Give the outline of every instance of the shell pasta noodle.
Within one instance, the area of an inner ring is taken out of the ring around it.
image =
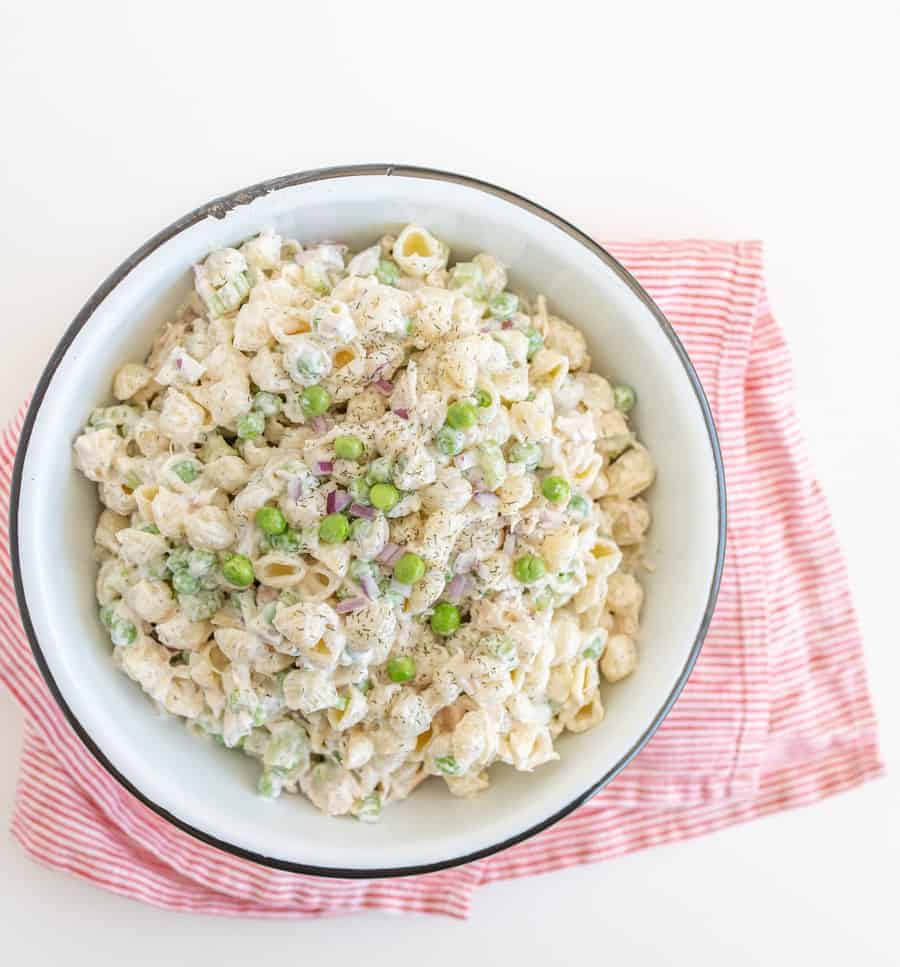
[[[354,255],[338,243],[300,244],[267,230],[194,266],[194,293],[160,333],[146,361],[124,363],[111,380],[114,403],[95,409],[74,444],[74,465],[98,487],[102,509],[95,532],[99,618],[109,633],[114,661],[165,711],[185,719],[191,731],[260,760],[260,794],[302,793],[322,812],[376,821],[385,803],[405,798],[427,777],[439,777],[454,795],[468,796],[486,788],[493,763],[528,772],[559,757],[555,740],[565,731],[580,733],[603,721],[600,681],[618,682],[635,669],[643,592],[638,576],[650,514],[642,494],[654,483],[654,463],[629,426],[636,392],[593,373],[583,334],[550,312],[543,296],[529,299],[508,289],[506,268],[489,253],[450,265],[448,246],[423,227],[409,226]]]

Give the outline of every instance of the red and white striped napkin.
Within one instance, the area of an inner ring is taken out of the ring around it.
[[[86,751],[55,705],[32,659],[16,608],[9,567],[7,517],[11,467],[24,409],[0,441],[0,677],[27,715],[26,738],[12,832],[32,858],[120,893],[173,909],[237,915],[302,917],[375,909],[466,915],[476,888],[486,883],[607,859],[645,847],[692,837],[785,808],[808,804],[878,776],[882,772],[860,638],[843,561],[822,492],[813,475],[793,407],[791,367],[784,339],[767,306],[759,242],[684,241],[610,245],[610,249],[650,292],[679,333],[706,389],[720,434],[729,492],[728,553],[716,614],[697,665],[680,699],[652,741],[612,784],[566,820],[510,850],[462,868],[406,879],[359,881],[330,880],[269,870],[212,848],[173,828],[119,787]]]

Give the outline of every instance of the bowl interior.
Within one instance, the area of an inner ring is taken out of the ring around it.
[[[279,863],[365,872],[441,864],[494,846],[539,825],[583,795],[625,759],[666,704],[688,661],[708,606],[719,541],[717,472],[709,434],[694,384],[658,318],[608,262],[556,223],[481,186],[396,171],[392,174],[352,174],[281,187],[216,217],[201,217],[160,243],[109,292],[68,345],[41,401],[24,462],[18,520],[21,577],[29,614],[49,670],[73,715],[115,769],[148,800],[206,836]],[[597,372],[635,386],[641,401],[635,418],[639,435],[656,457],[660,474],[650,497],[654,518],[649,551],[658,569],[647,581],[639,670],[626,682],[605,690],[606,721],[592,732],[559,740],[561,759],[528,776],[499,765],[491,770],[491,790],[469,801],[451,797],[440,783],[425,782],[409,800],[390,807],[376,826],[324,817],[299,796],[268,802],[255,794],[256,766],[252,760],[190,735],[177,720],[158,716],[139,688],[111,665],[108,639],[95,615],[92,534],[98,508],[95,487],[73,470],[69,448],[91,408],[108,398],[112,373],[123,360],[143,358],[158,328],[190,289],[189,266],[217,246],[233,244],[269,225],[299,240],[337,239],[361,247],[410,221],[425,225],[452,246],[454,259],[482,250],[495,254],[510,267],[511,286],[546,294],[553,311],[580,326],[587,336]],[[61,540],[46,541],[46,520],[66,520]]]

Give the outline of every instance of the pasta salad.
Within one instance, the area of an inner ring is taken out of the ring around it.
[[[506,268],[488,253],[449,266],[449,248],[422,226],[409,226],[356,254],[333,242],[304,245],[266,230],[238,247],[216,250],[194,268],[194,292],[157,339],[144,363],[128,362],[114,374],[114,404],[95,409],[74,445],[75,465],[98,486],[103,508],[96,527],[97,597],[115,661],[163,710],[185,719],[192,730],[260,760],[260,794],[303,793],[324,813],[375,821],[387,802],[406,798],[426,776],[441,777],[453,794],[468,795],[488,787],[488,767],[499,761],[526,772],[558,758],[554,742],[563,731],[584,732],[604,719],[599,681],[617,682],[635,669],[642,589],[635,575],[651,515],[641,495],[654,481],[654,462],[628,425],[636,393],[592,373],[584,337],[573,325],[549,313],[544,297],[529,299],[508,290]]]

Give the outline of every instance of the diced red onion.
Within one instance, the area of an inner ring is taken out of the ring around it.
[[[287,495],[289,499],[295,501],[299,499],[302,493],[302,479],[299,477],[294,477],[289,480],[287,487]]]
[[[397,409],[393,411],[397,415],[401,418],[405,420],[409,420],[409,410],[404,408],[400,408],[402,409]]]
[[[477,561],[477,556],[473,550],[460,552],[456,557],[454,563],[454,570],[455,574],[464,574],[470,572],[474,567]]]
[[[403,548],[393,543],[388,542],[374,560],[379,563],[391,568],[395,565],[404,552]]]
[[[313,431],[318,434],[322,434],[326,432],[328,428],[328,423],[325,417],[320,415],[313,418],[311,424]]]
[[[375,558],[378,563],[384,564],[388,564],[392,557],[399,548],[395,543],[387,542]]]
[[[349,510],[350,516],[368,519],[374,519],[375,515],[375,509],[372,507],[363,505],[356,503],[351,503]]]
[[[464,451],[456,456],[453,461],[458,470],[464,471],[467,470],[474,466],[476,462],[476,456],[474,452],[470,451]]]
[[[454,604],[457,603],[471,591],[472,585],[472,577],[468,574],[457,574],[446,587],[444,597]]]
[[[177,356],[175,360],[175,368],[180,371],[183,367],[183,359],[181,356]]]
[[[350,613],[358,611],[367,606],[368,602],[367,598],[362,596],[355,596],[357,597],[346,598],[336,604],[335,611],[342,614]]]
[[[473,495],[473,500],[483,508],[490,509],[498,507],[500,503],[500,497],[493,493],[488,491],[481,491]]]
[[[334,469],[334,464],[330,461],[316,461],[314,472],[320,475],[327,475],[332,473]]]
[[[506,536],[502,550],[505,555],[510,556],[514,553],[516,542],[516,537],[510,530]]]
[[[352,502],[352,498],[344,491],[340,490],[334,490],[327,495],[326,504],[327,513],[331,514],[342,511]]]
[[[502,329],[507,330],[512,329],[513,325],[512,320],[504,320],[502,323]]]
[[[385,379],[380,378],[374,381],[374,385],[383,395],[389,396],[393,393],[394,387],[393,383]]]
[[[373,600],[379,596],[379,587],[373,576],[369,574],[363,574],[360,579],[360,583],[364,592],[368,598]]]
[[[408,598],[412,590],[412,585],[402,583],[392,578],[388,589],[404,598]]]

